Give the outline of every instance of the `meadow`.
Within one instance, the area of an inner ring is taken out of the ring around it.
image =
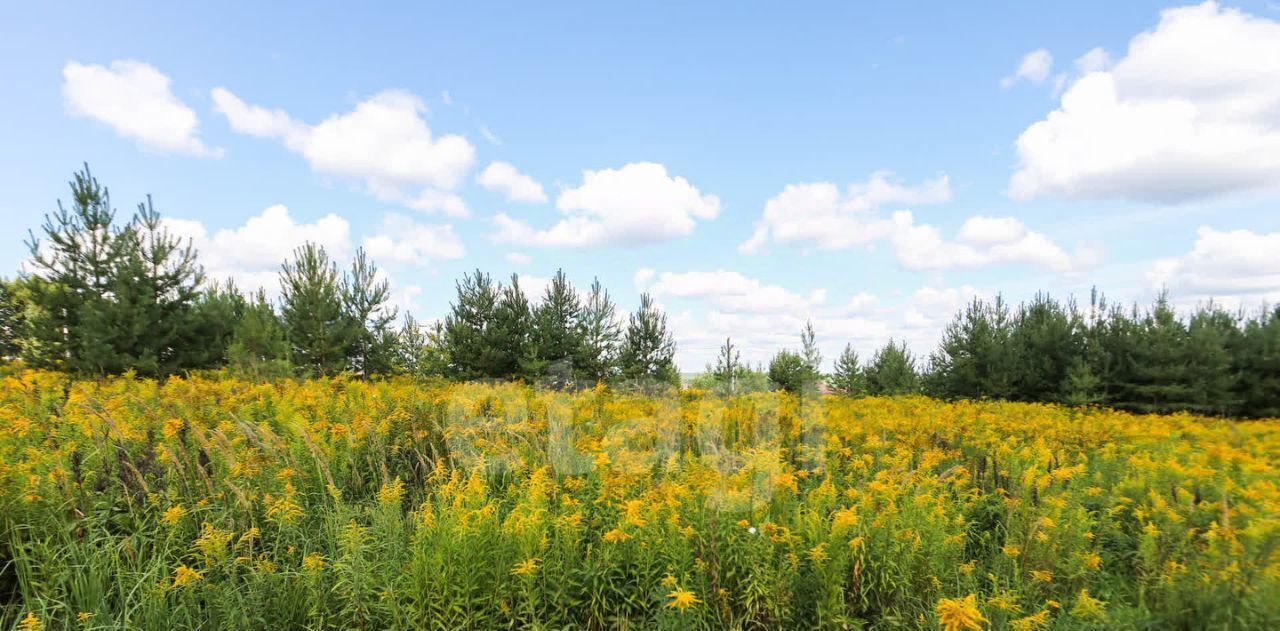
[[[45,629],[866,628],[947,629],[1260,629],[1280,627],[1280,424],[1002,402],[944,402],[920,396],[851,398],[771,392],[722,398],[700,390],[632,392],[602,387],[572,392],[505,383],[455,383],[398,378],[369,382],[345,378],[254,382],[225,377],[77,380],[55,372],[11,371],[0,383],[0,628]]]

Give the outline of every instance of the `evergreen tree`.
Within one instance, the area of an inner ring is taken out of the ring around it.
[[[1193,402],[1188,354],[1188,330],[1169,304],[1167,295],[1162,294],[1150,310],[1137,330],[1140,336],[1135,345],[1133,371],[1128,400],[1121,401],[1120,406],[1139,411],[1163,413],[1187,408]]]
[[[714,367],[711,372],[719,388],[730,395],[737,393],[738,380],[741,375],[742,369],[739,351],[734,347],[730,338],[726,338],[724,345],[720,347]]]
[[[169,374],[199,363],[186,354],[190,343],[191,317],[203,276],[191,245],[169,235],[149,199],[126,226],[117,226],[107,189],[95,181],[87,166],[71,180],[71,209],[58,202],[58,211],[46,215],[39,239],[33,233],[28,242],[31,254],[32,279],[27,283],[32,303],[26,326],[26,359],[35,366],[94,373],[115,373],[133,369],[144,374]]]
[[[896,344],[891,340],[876,353],[865,371],[868,392],[873,395],[898,395],[919,392],[919,377],[916,371],[915,360],[905,344]]]
[[[1072,302],[1065,307],[1045,294],[1037,294],[1032,302],[1021,306],[1009,337],[1009,349],[1013,359],[1012,385],[1009,398],[1025,401],[1054,401],[1060,399],[1069,372],[1083,352],[1082,321]],[[1075,387],[1084,386],[1084,382],[1076,382]],[[1077,372],[1076,378],[1084,377]]]
[[[607,290],[603,288],[599,280],[594,279],[586,303],[583,307],[581,318],[581,354],[577,362],[580,374],[586,379],[594,383],[611,381],[615,375],[618,349],[621,333],[616,313],[616,307]]]
[[[397,351],[394,366],[396,372],[417,377],[436,377],[446,375],[448,368],[448,360],[443,343],[443,328],[441,322],[436,322],[429,326],[424,326],[415,320],[410,314],[406,313],[398,335]]]
[[[1233,397],[1238,400],[1241,413],[1247,416],[1280,418],[1280,306],[1263,312],[1258,317],[1249,319],[1244,325],[1238,344],[1239,350],[1235,355],[1235,369],[1238,379],[1233,388]]]
[[[1233,350],[1239,348],[1239,337],[1238,318],[1211,303],[1193,314],[1187,326],[1186,359],[1190,368],[1187,373],[1190,387],[1189,410],[1203,414],[1224,415],[1237,410],[1239,401],[1233,392],[1238,376],[1233,365]]]
[[[768,376],[771,382],[784,391],[795,394],[799,393],[812,384],[813,371],[812,364],[802,355],[790,350],[785,349],[780,351],[771,359],[768,370]]]
[[[196,327],[194,319],[195,307],[203,280],[203,272],[196,259],[196,253],[189,241],[183,241],[169,234],[148,195],[146,204],[140,204],[134,218],[120,233],[117,266],[110,285],[113,299],[108,302],[108,314],[116,335],[116,352],[125,366],[147,375],[171,374],[181,369],[198,366],[208,359],[207,354],[192,334]]]
[[[230,357],[230,346],[247,307],[247,302],[231,280],[222,283],[214,282],[201,291],[190,318],[188,325],[181,333],[182,343],[187,364],[196,367],[211,368],[228,364]]]
[[[459,379],[501,378],[507,376],[496,345],[492,340],[497,305],[500,289],[493,284],[490,276],[477,269],[473,274],[466,275],[456,283],[457,297],[444,324],[444,345],[448,356],[449,376]]]
[[[678,384],[679,376],[674,363],[675,341],[667,326],[667,317],[655,304],[650,294],[646,293],[641,294],[639,307],[630,315],[619,358],[621,377],[635,384],[654,382],[673,385]]]
[[[937,351],[933,355],[930,362],[929,391],[936,396],[951,398],[1008,398],[1012,392],[1013,374],[1013,357],[1010,349],[1011,323],[1007,306],[998,296],[994,303],[988,304],[976,297],[945,329]]]
[[[335,375],[347,367],[347,352],[350,347],[352,336],[351,321],[344,309],[343,292],[336,264],[330,260],[323,247],[309,242],[295,250],[294,259],[283,264],[280,278],[282,293],[281,317],[290,349],[291,361],[300,369],[308,373],[320,375]]]
[[[834,370],[828,382],[832,389],[841,394],[848,396],[860,396],[866,394],[867,387],[865,374],[859,363],[859,358],[857,353],[850,344],[846,344],[843,351],[837,358],[834,365]]]
[[[292,372],[292,367],[288,361],[289,347],[283,323],[268,300],[265,291],[260,288],[244,304],[242,313],[235,325],[227,351],[229,366],[237,373],[260,378],[283,376]]]
[[[801,355],[809,369],[808,377],[814,380],[821,379],[821,372],[822,356],[816,342],[816,336],[814,328],[811,321],[807,320],[801,334],[802,348]]]
[[[558,387],[565,386],[573,380],[577,373],[573,361],[582,355],[583,339],[581,325],[583,310],[575,290],[562,270],[558,270],[549,283],[542,299],[534,311],[534,324],[538,359],[542,365],[543,374],[551,379],[552,383]]]
[[[22,338],[26,313],[27,291],[21,279],[0,279],[0,361],[7,361],[15,359],[19,356],[22,350]]]
[[[363,248],[358,248],[352,262],[350,272],[342,278],[341,295],[347,331],[347,347],[345,351],[349,367],[355,373],[367,377],[391,372],[394,361],[396,334],[392,326],[398,314],[388,303],[390,297],[389,282],[384,278],[379,278],[377,267],[368,259]]]
[[[532,379],[541,373],[541,364],[538,360],[532,309],[527,296],[520,287],[518,275],[512,273],[511,284],[499,290],[499,297],[495,306],[493,327],[489,339],[494,351],[494,376]]]

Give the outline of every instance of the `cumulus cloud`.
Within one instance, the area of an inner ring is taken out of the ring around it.
[[[426,108],[421,100],[408,92],[392,90],[379,93],[357,104],[351,112],[332,115],[314,126],[294,119],[285,111],[248,104],[225,88],[215,88],[212,92],[215,109],[225,116],[234,131],[257,137],[279,140],[289,149],[304,157],[315,172],[361,180],[372,193],[385,201],[395,201],[421,209],[459,216],[466,215],[461,201],[444,193],[458,187],[475,162],[475,149],[465,137],[452,134],[436,137],[425,121]]]
[[[519,252],[510,252],[503,256],[505,261],[511,264],[519,266],[526,266],[531,263],[532,259],[529,255]]]
[[[1049,76],[1052,66],[1052,56],[1046,49],[1038,49],[1025,54],[1022,58],[1014,74],[1004,77],[1001,81],[1001,86],[1005,88],[1012,87],[1018,80],[1025,80],[1035,83],[1043,83]]]
[[[845,195],[829,182],[788,185],[783,191],[766,202],[763,215],[751,237],[737,248],[744,253],[759,253],[769,241],[794,244],[809,244],[820,249],[848,249],[887,240],[900,264],[910,270],[937,270],[953,268],[971,268],[1004,263],[1026,263],[1041,266],[1063,274],[1074,273],[1097,263],[1102,253],[1098,247],[1085,244],[1078,246],[1075,254],[1069,254],[1045,235],[1031,230],[1016,218],[978,216],[967,219],[953,239],[945,239],[938,227],[917,222],[911,210],[898,210],[886,215],[878,210],[881,205],[893,203],[927,204],[949,201],[951,194],[946,175],[914,187],[893,183],[884,172],[873,174],[868,182],[851,186]]]
[[[1043,267],[1062,274],[1072,274],[1097,264],[1102,256],[1100,246],[1093,244],[1080,244],[1074,254],[1069,254],[1045,235],[1031,230],[1016,218],[978,216],[970,218],[962,225],[954,240],[947,241],[934,226],[915,223],[910,211],[900,211],[893,214],[894,229],[891,239],[898,261],[909,270],[937,270],[955,268],[973,268],[1003,263],[1023,263]]]
[[[493,218],[496,229],[492,236],[497,241],[544,247],[590,247],[606,245],[634,245],[664,241],[692,233],[699,220],[711,220],[719,214],[720,202],[716,195],[704,194],[683,177],[669,175],[664,165],[650,162],[628,163],[621,168],[584,171],[582,185],[561,191],[555,204],[563,217],[549,228],[539,229],[522,220],[501,213]]]
[[[405,216],[389,212],[384,218],[379,232],[363,239],[362,246],[375,261],[386,261],[396,264],[409,264],[419,266],[427,266],[435,261],[461,258],[466,251],[451,225],[418,223]]]
[[[865,244],[888,237],[893,231],[892,221],[873,212],[884,204],[928,204],[944,202],[952,199],[948,178],[944,175],[914,187],[895,182],[891,173],[882,171],[873,173],[867,182],[851,184],[843,194],[835,184],[828,182],[806,183],[787,185],[783,191],[766,202],[762,218],[756,225],[752,236],[738,248],[741,253],[758,254],[769,241],[792,244],[809,243],[821,249],[844,249]]]
[[[1214,299],[1230,303],[1235,303],[1265,300],[1274,302],[1280,300],[1280,232],[1260,233],[1242,229],[1221,231],[1206,226],[1199,228],[1192,250],[1185,255],[1158,260],[1147,276],[1155,288],[1168,288],[1175,296],[1186,299]]]
[[[1063,93],[1059,107],[1044,119],[1028,127],[1017,140],[1019,162],[1009,182],[1009,194],[1019,200],[1051,195],[1064,198],[1117,198],[1160,203],[1178,202],[1221,194],[1275,188],[1280,178],[1280,63],[1280,22],[1207,2],[1200,5],[1164,10],[1156,27],[1133,38],[1126,54],[1107,69],[1106,53],[1090,51],[1077,64],[1083,73]]]
[[[210,148],[198,137],[199,122],[195,111],[175,97],[170,88],[170,79],[151,65],[140,61],[117,60],[107,66],[69,62],[63,69],[63,94],[66,105],[73,115],[95,119],[108,125],[120,135],[135,140],[146,149],[200,156],[220,157],[223,152],[221,148]]]
[[[164,218],[164,224],[172,235],[191,239],[209,278],[217,280],[232,278],[241,289],[254,290],[261,287],[274,294],[279,289],[277,276],[281,263],[292,257],[295,249],[309,241],[324,247],[331,257],[337,260],[349,258],[353,249],[349,223],[339,215],[329,214],[310,223],[296,221],[284,205],[273,205],[263,210],[261,214],[250,218],[241,227],[218,230],[212,233],[199,221],[174,218]]]
[[[539,203],[547,201],[547,197],[540,183],[529,176],[520,172],[512,165],[506,162],[494,161],[487,166],[477,177],[477,182],[484,188],[502,193],[510,201],[533,203]]]
[[[655,276],[650,270],[643,275],[637,274],[639,289],[648,291],[658,298],[669,297],[701,299],[720,311],[757,313],[778,312],[802,313],[825,302],[825,291],[820,289],[805,295],[793,292],[777,285],[767,284],[734,271],[719,270],[713,271],[694,271],[679,273],[664,272]]]

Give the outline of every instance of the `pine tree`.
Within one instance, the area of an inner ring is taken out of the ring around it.
[[[1238,348],[1240,335],[1237,317],[1210,303],[1193,314],[1187,326],[1186,352],[1188,365],[1192,367],[1188,372],[1190,391],[1189,409],[1202,414],[1225,415],[1236,410],[1239,402],[1233,392],[1238,377],[1233,366],[1233,349]]]
[[[799,393],[812,384],[813,369],[811,362],[802,355],[790,350],[785,349],[780,351],[771,359],[768,370],[768,376],[771,382],[784,391],[795,394]]]
[[[194,367],[211,368],[228,364],[230,356],[230,349],[235,333],[245,313],[247,302],[231,280],[222,283],[212,282],[200,293],[188,323],[181,332],[184,364]]]
[[[510,285],[501,288],[494,312],[494,322],[488,339],[494,353],[494,376],[531,379],[541,373],[541,365],[538,359],[532,310],[527,296],[520,287],[518,275],[512,274]]]
[[[1240,349],[1235,355],[1235,370],[1239,378],[1233,389],[1233,397],[1239,400],[1239,408],[1242,414],[1253,417],[1280,417],[1280,306],[1263,312],[1258,317],[1252,318],[1244,325],[1238,344]]]
[[[738,379],[742,370],[739,351],[733,345],[731,339],[727,337],[724,344],[720,347],[714,367],[711,372],[719,388],[730,395],[738,393]]]
[[[1013,360],[1009,344],[1011,325],[1007,305],[998,297],[990,306],[976,297],[945,329],[938,349],[932,356],[930,362],[929,390],[932,395],[950,398],[1006,398],[1011,394],[1013,378]]]
[[[22,338],[26,314],[27,292],[23,282],[19,279],[0,279],[0,361],[7,361],[15,359],[19,356],[22,350]]]
[[[458,379],[505,378],[504,367],[492,338],[496,307],[500,291],[493,283],[490,276],[477,269],[473,274],[466,275],[456,283],[457,297],[443,326],[445,350],[448,358],[449,376]]]
[[[289,347],[283,323],[268,300],[265,291],[260,288],[244,304],[243,311],[235,326],[227,351],[229,367],[237,373],[260,378],[282,376],[292,373],[292,367],[288,361]]]
[[[581,354],[577,362],[579,370],[584,378],[594,383],[611,381],[615,377],[618,348],[621,332],[616,313],[616,308],[607,290],[603,288],[599,280],[594,279],[581,317]]]
[[[801,355],[809,369],[809,373],[808,377],[814,380],[820,379],[822,374],[821,370],[822,356],[816,342],[816,334],[811,321],[806,320],[805,325],[801,332],[802,350]]]
[[[28,283],[33,307],[26,324],[26,361],[36,367],[63,369],[75,372],[116,372],[124,369],[124,362],[114,351],[114,331],[108,317],[108,298],[121,254],[120,231],[114,224],[115,210],[111,208],[109,191],[100,185],[86,166],[72,176],[70,210],[58,200],[56,212],[46,215],[41,231],[42,239],[31,234],[27,244],[31,254],[32,280]]]
[[[1129,388],[1130,399],[1120,402],[1121,406],[1139,411],[1161,413],[1185,409],[1192,403],[1193,395],[1191,387],[1187,329],[1169,304],[1167,295],[1162,293],[1137,329],[1140,336],[1136,341],[1132,377]]]
[[[837,358],[834,365],[834,370],[828,382],[832,389],[841,394],[848,396],[860,396],[866,394],[867,387],[865,374],[860,365],[858,355],[850,344],[846,344],[843,351]]]
[[[424,326],[413,318],[411,314],[405,313],[401,327],[398,333],[394,366],[395,372],[418,377],[435,377],[444,376],[448,369],[448,359],[443,344],[443,325],[438,321],[429,326]]]
[[[181,369],[197,366],[206,359],[193,338],[195,305],[203,282],[203,271],[196,259],[196,253],[189,240],[184,241],[169,234],[148,195],[146,204],[139,204],[137,213],[121,233],[118,241],[121,251],[111,283],[113,301],[109,302],[108,312],[116,334],[116,351],[126,366],[142,374],[155,375],[171,374]]]
[[[913,393],[919,391],[919,377],[916,371],[915,360],[905,344],[896,344],[891,340],[876,353],[865,371],[868,392],[873,395],[896,395]]]
[[[572,382],[577,374],[574,360],[582,355],[583,336],[581,327],[582,307],[575,291],[562,270],[558,270],[549,283],[542,299],[534,311],[535,335],[538,359],[542,363],[544,376],[548,377],[554,386],[562,387]]]
[[[1033,301],[1020,307],[1009,337],[1010,353],[1014,370],[1009,398],[1025,401],[1054,401],[1059,399],[1066,379],[1075,362],[1083,353],[1083,323],[1073,304],[1069,302],[1066,308],[1045,294],[1037,294]],[[1078,387],[1086,384],[1076,383]]]
[[[680,379],[674,363],[675,341],[667,326],[667,317],[657,306],[648,292],[641,294],[639,307],[630,315],[619,358],[621,377],[635,385],[641,386],[659,384],[676,385]]]
[[[283,264],[280,276],[282,295],[281,317],[290,349],[290,356],[295,366],[308,373],[320,375],[335,375],[347,367],[347,353],[352,337],[351,322],[344,310],[343,298],[338,269],[321,246],[309,242],[295,250],[294,259]]]
[[[384,278],[379,278],[377,267],[368,258],[363,248],[358,248],[348,274],[344,275],[341,284],[342,305],[348,332],[346,354],[349,368],[355,373],[366,377],[389,373],[393,367],[396,339],[393,324],[397,316],[396,310],[388,304],[390,296],[389,282]]]

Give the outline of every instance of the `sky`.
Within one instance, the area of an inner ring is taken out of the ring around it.
[[[1058,4],[878,3],[389,3],[358,12],[348,3],[137,3],[125,8],[97,3],[12,4],[0,24],[0,222],[0,274],[16,274],[29,254],[25,241],[67,194],[67,180],[84,162],[109,190],[122,219],[150,194],[171,231],[193,241],[210,276],[275,291],[279,264],[306,240],[320,243],[342,263],[362,246],[387,274],[397,308],[427,322],[446,315],[457,278],[476,268],[504,280],[515,274],[534,295],[559,268],[582,290],[597,277],[625,311],[647,290],[664,306],[676,335],[680,370],[700,371],[730,335],[748,362],[764,362],[780,348],[798,346],[801,326],[811,320],[828,363],[848,343],[866,357],[892,337],[926,357],[951,316],[974,296],[1020,302],[1042,292],[1087,303],[1092,286],[1114,301],[1148,303],[1163,289],[1182,309],[1212,301],[1253,310],[1280,297],[1280,4],[1267,2],[1178,4],[1088,1]]]

